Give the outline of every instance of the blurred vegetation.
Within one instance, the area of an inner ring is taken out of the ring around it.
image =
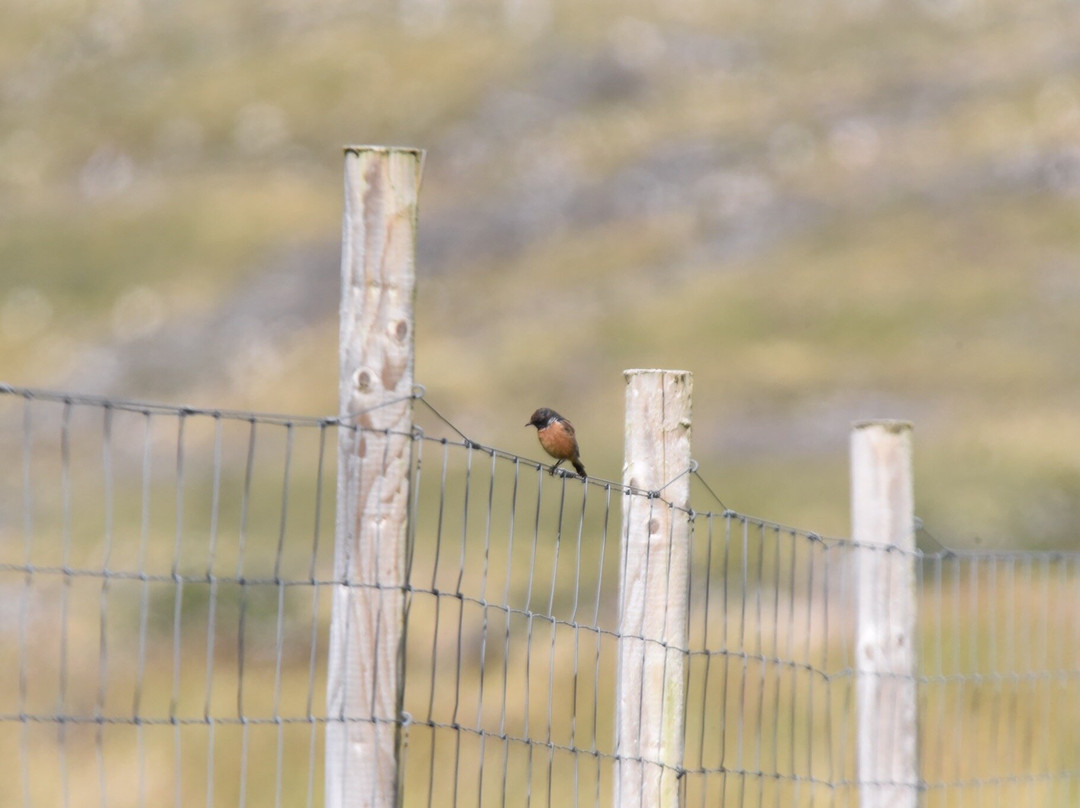
[[[422,203],[417,373],[433,397],[475,438],[528,454],[536,451],[516,422],[539,403],[556,406],[578,422],[586,457],[601,476],[618,477],[622,368],[640,366],[686,367],[696,375],[696,452],[706,476],[738,508],[830,533],[846,532],[845,436],[851,419],[906,417],[916,422],[919,511],[940,539],[952,545],[1073,545],[1080,439],[1073,412],[1080,379],[1070,353],[1078,330],[1077,199],[1080,192],[1080,65],[1075,55],[1076,8],[1063,2],[829,2],[803,7],[739,3],[535,4],[540,13],[508,19],[496,4],[382,3],[359,12],[348,4],[55,2],[8,4],[0,65],[0,347],[9,381],[281,411],[331,412],[335,398],[334,249],[339,228],[342,143],[402,143],[429,149]],[[253,289],[324,278],[306,303],[262,308]]]
[[[417,373],[435,399],[476,438],[525,453],[536,452],[516,421],[540,402],[565,410],[578,424],[586,455],[601,476],[618,477],[622,368],[638,366],[686,367],[697,375],[695,452],[707,477],[739,508],[834,534],[846,532],[845,431],[855,418],[901,416],[916,422],[919,511],[940,538],[951,545],[1072,545],[1080,432],[1072,415],[1080,379],[1070,353],[1080,323],[1076,255],[1080,157],[1080,66],[1075,55],[1076,8],[1061,2],[830,2],[800,8],[732,3],[540,4],[516,26],[496,4],[377,3],[360,12],[347,4],[56,2],[7,5],[0,89],[0,347],[10,381],[268,409],[327,413],[335,408],[334,283],[303,308],[241,307],[277,256],[293,254],[286,275],[331,277],[340,210],[340,144],[362,142],[416,144],[429,150],[422,204]]]
[[[695,373],[694,453],[709,484],[733,508],[829,535],[847,534],[847,433],[853,419],[900,416],[916,423],[916,499],[927,547],[1075,547],[1080,497],[1080,367],[1074,357],[1080,317],[1080,7],[1063,0],[824,0],[816,3],[527,1],[501,6],[491,0],[344,2],[0,0],[0,377],[11,383],[269,411],[329,413],[336,409],[337,271],[343,143],[402,144],[428,149],[421,203],[416,375],[437,407],[474,440],[536,458],[535,437],[520,425],[537,405],[553,406],[575,420],[589,471],[605,479],[621,476],[623,368],[687,368]],[[280,606],[277,588],[253,588],[246,609],[254,636],[306,631],[305,611],[324,622],[329,604]],[[249,561],[271,576],[281,480],[255,475],[251,534],[268,537]],[[220,799],[237,803],[235,736],[269,750],[283,738],[273,726],[218,729]],[[99,480],[74,493],[77,512],[94,515],[71,526],[73,561],[92,565],[102,550]],[[205,435],[196,437],[205,467],[189,469],[187,532],[207,542],[211,488]],[[173,557],[172,480],[153,495],[148,565]],[[116,489],[116,553],[138,553],[139,490]],[[166,584],[149,592],[150,615],[168,668],[175,592]],[[40,493],[41,535],[62,535],[58,488]],[[211,596],[202,584],[183,591],[180,611],[204,626]],[[94,658],[97,589],[71,628]],[[312,685],[305,659],[289,660],[283,674],[299,699]],[[298,499],[312,503],[310,455],[294,465]],[[969,739],[991,735],[971,689]],[[180,732],[165,726],[141,729],[164,740],[143,746],[154,757]],[[291,802],[322,789],[301,779],[281,786]],[[225,635],[221,670],[234,677],[236,634]],[[237,532],[239,500],[225,496],[219,518]],[[216,563],[235,573],[239,548],[223,543]],[[305,534],[286,544],[300,566],[311,550]],[[255,677],[249,692],[269,705],[273,683]],[[169,799],[172,783],[150,783],[150,804]],[[206,636],[183,639],[197,669]],[[282,730],[305,749],[310,726]],[[519,600],[530,581],[519,573],[507,586]],[[576,592],[558,590],[550,605],[567,609]],[[277,786],[251,777],[251,798]],[[231,466],[223,479],[236,491],[243,471]],[[94,681],[71,703],[93,705]],[[221,625],[234,626],[237,608],[222,606]],[[32,727],[27,736],[55,738],[55,727]],[[128,753],[108,762],[110,773],[131,765]],[[60,544],[36,563],[60,564]],[[205,758],[184,769],[205,777]],[[146,693],[166,706],[171,693]]]

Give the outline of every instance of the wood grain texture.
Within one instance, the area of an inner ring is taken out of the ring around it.
[[[916,570],[911,425],[901,421],[871,421],[855,424],[851,438],[852,536],[857,546],[856,637],[858,772],[861,808],[914,808],[918,805],[916,607]]]
[[[327,695],[329,721],[326,733],[326,807],[397,806],[397,764],[402,677],[401,654],[404,626],[404,591],[412,416],[415,267],[417,203],[423,153],[415,150],[359,147],[346,150],[340,327],[340,412],[345,418],[338,434],[338,474],[335,558],[335,581],[330,632]]]
[[[623,482],[632,488],[647,491],[663,490],[658,498],[639,494],[624,496],[621,559],[616,727],[615,805],[619,808],[679,805],[679,772],[683,763],[685,684],[684,678],[689,582],[689,487],[692,375],[686,371],[631,370],[627,372],[625,446]]]

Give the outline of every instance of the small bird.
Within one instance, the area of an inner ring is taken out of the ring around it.
[[[535,426],[540,444],[549,455],[557,459],[550,473],[554,474],[556,468],[564,461],[569,461],[582,478],[586,478],[586,471],[581,461],[574,428],[570,421],[549,408],[538,408],[525,426]]]

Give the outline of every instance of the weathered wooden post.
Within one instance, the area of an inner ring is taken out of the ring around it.
[[[687,646],[690,518],[689,513],[692,375],[687,371],[626,370],[627,385],[623,482],[642,492],[662,491],[659,498],[638,492],[624,496],[618,635],[618,667],[616,717],[615,807],[626,808],[633,806],[677,806],[684,745],[684,672]]]
[[[907,421],[865,421],[854,425],[851,440],[852,537],[855,543],[857,585],[856,589],[857,761],[861,808],[914,808],[918,805],[919,775],[917,751],[916,556],[912,469],[912,427]]]
[[[337,498],[333,596],[328,659],[325,804],[329,808],[364,807],[396,808],[398,798],[397,770],[402,684],[401,658],[403,631],[406,526],[412,417],[415,263],[417,206],[423,151],[380,147],[349,147],[345,154],[345,202],[342,245],[342,282],[340,318],[340,371]]]

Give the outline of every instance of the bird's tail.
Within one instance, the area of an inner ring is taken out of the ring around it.
[[[584,466],[579,459],[576,458],[571,461],[574,467],[576,472],[583,478],[587,476],[586,471]]]

